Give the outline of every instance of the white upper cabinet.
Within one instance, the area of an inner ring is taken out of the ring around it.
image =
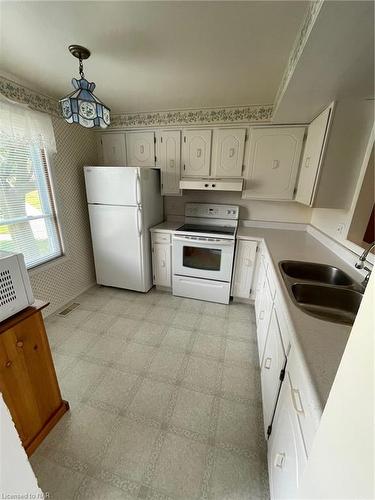
[[[104,165],[113,166],[126,166],[126,154],[125,133],[107,133],[105,134],[101,134],[100,139],[102,150],[102,157]]]
[[[309,125],[306,143],[300,171],[296,195],[295,200],[301,203],[312,206],[318,181],[319,173],[322,162],[328,129],[332,112],[332,105],[326,109]]]
[[[182,160],[183,158],[183,177],[208,177],[210,173],[211,147],[211,143],[212,131],[207,129],[192,129],[183,131]]]
[[[255,127],[251,129],[250,136],[249,152],[248,163],[245,176],[245,187],[242,196],[243,198],[285,200],[293,200],[296,181],[305,131],[305,127],[274,127]]]
[[[250,299],[251,291],[255,267],[258,242],[246,240],[238,240],[237,243],[235,260],[233,284],[232,289],[232,295],[239,298]]]
[[[162,195],[180,195],[181,193],[179,187],[181,168],[181,131],[177,130],[163,130],[157,133],[158,159],[158,166],[160,166],[161,172],[161,191]]]
[[[144,166],[151,167],[155,166],[155,132],[126,132],[127,156],[127,165],[130,167],[140,167]]]
[[[215,129],[213,133],[213,150],[212,159],[211,176],[218,178],[227,177],[241,177],[242,173],[243,165],[244,149],[246,133],[246,129]]]

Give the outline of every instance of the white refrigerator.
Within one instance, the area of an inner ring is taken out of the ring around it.
[[[143,292],[147,292],[152,286],[151,248],[149,228],[163,220],[163,201],[160,191],[159,170],[149,168],[86,166],[84,172],[92,241],[97,283],[100,284]]]

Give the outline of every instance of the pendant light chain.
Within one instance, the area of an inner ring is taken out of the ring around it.
[[[84,76],[83,65],[82,59],[83,58],[79,57],[79,73],[81,77],[82,78],[86,77]]]

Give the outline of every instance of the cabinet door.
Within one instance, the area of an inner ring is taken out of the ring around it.
[[[262,399],[265,434],[267,437],[267,428],[271,425],[274,412],[280,387],[280,372],[285,368],[286,358],[283,348],[277,317],[275,309],[273,309],[271,315],[261,368],[261,377]]]
[[[257,241],[238,240],[237,244],[235,262],[235,267],[233,284],[232,295],[235,297],[244,298],[248,299],[250,296],[256,259]]]
[[[113,166],[126,166],[126,154],[125,133],[107,133],[107,134],[101,134],[102,156],[104,165]]]
[[[303,156],[295,199],[299,202],[308,205],[312,205],[320,167],[323,155],[330,118],[332,111],[331,105],[317,117],[313,121],[309,126],[305,148]]]
[[[261,302],[259,306],[259,313],[256,317],[257,329],[257,337],[259,358],[260,364],[262,363],[264,351],[267,335],[271,314],[273,307],[273,302],[271,294],[269,288],[268,283],[266,278],[261,295]]]
[[[206,177],[210,175],[211,145],[212,130],[183,130],[183,145],[182,149],[183,163],[183,177]]]
[[[304,127],[264,127],[251,129],[250,138],[248,166],[246,172],[245,188],[243,192],[243,198],[286,200],[292,200],[293,198],[305,130]]]
[[[158,163],[161,169],[161,191],[162,195],[180,195],[181,193],[179,186],[181,170],[180,171],[181,161],[181,132],[177,130],[165,130],[167,131],[162,131],[158,137]]]
[[[255,313],[257,324],[258,326],[258,319],[263,298],[263,295],[265,292],[264,288],[266,280],[266,271],[261,253],[258,257],[259,263],[259,268],[257,280],[255,288],[256,288],[255,305],[254,303],[255,309]]]
[[[242,173],[246,129],[215,129],[213,133],[213,149],[211,175],[218,178],[227,177],[241,177]]]
[[[140,167],[144,166],[149,167],[155,166],[155,136],[154,132],[126,132],[127,156],[127,165],[130,167]]]
[[[272,428],[272,431],[268,445],[268,467],[271,499],[281,499],[290,500],[297,497],[297,491],[307,460],[302,437],[292,402],[289,381],[286,379],[282,387]]]
[[[153,243],[153,283],[160,286],[167,287],[171,287],[171,248],[169,244]]]

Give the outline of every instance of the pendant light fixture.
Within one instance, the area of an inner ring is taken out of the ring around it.
[[[79,69],[80,79],[72,78],[72,84],[75,90],[65,97],[59,100],[62,116],[69,123],[78,123],[83,126],[89,128],[97,127],[106,128],[110,123],[110,109],[101,102],[93,93],[95,87],[95,83],[86,81],[83,69],[83,60],[88,59],[90,55],[90,51],[84,47],[77,45],[70,45],[69,50],[73,56],[79,59]]]

